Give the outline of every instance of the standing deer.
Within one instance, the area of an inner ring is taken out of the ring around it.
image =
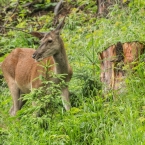
[[[21,109],[25,102],[24,102],[22,98],[22,94],[30,93],[30,91],[34,88],[39,88],[42,84],[42,83],[40,79],[34,79],[39,77],[39,75],[41,75],[44,68],[40,66],[40,62],[38,61],[48,61],[50,62],[50,66],[48,71],[52,71],[57,74],[64,74],[65,76],[64,80],[65,82],[69,82],[71,78],[72,74],[72,70],[68,63],[68,58],[67,60],[66,52],[64,46],[63,41],[60,36],[60,31],[64,25],[64,18],[63,21],[59,24],[55,30],[51,31],[48,33],[35,32],[31,32],[32,35],[40,39],[40,44],[39,48],[35,51],[34,49],[26,48],[17,48],[12,51],[6,58],[3,62],[1,66],[4,77],[7,83],[12,96],[13,101],[13,105],[10,110],[10,114],[11,116],[15,116],[17,111]],[[66,110],[69,110],[71,106],[70,104],[68,86],[61,88],[62,94],[62,101],[64,106]],[[55,78],[53,78],[54,83],[60,83],[59,79]],[[49,81],[50,77],[48,80]]]

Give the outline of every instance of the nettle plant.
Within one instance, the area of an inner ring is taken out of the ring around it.
[[[83,96],[89,97],[93,97],[99,95],[100,93],[101,88],[101,84],[99,80],[100,71],[99,68],[99,60],[97,56],[97,52],[98,53],[95,45],[95,41],[94,41],[95,39],[92,34],[88,34],[84,37],[88,39],[88,40],[84,48],[85,50],[86,51],[82,50],[83,52],[82,51],[83,57],[83,61],[81,61],[80,63],[84,62],[83,63],[84,65],[84,69],[82,74],[80,73],[77,74],[78,78],[81,78],[79,79],[84,80],[84,83],[82,88],[82,92]]]

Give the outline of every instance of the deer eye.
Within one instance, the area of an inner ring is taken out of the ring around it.
[[[49,38],[48,43],[52,43],[52,40],[50,39]]]

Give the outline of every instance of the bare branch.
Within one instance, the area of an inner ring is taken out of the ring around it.
[[[4,33],[5,31],[5,27],[6,25],[9,21],[9,19],[7,19],[4,24],[1,28],[0,32]],[[16,6],[13,10],[11,15],[10,16],[11,18],[12,16],[15,12],[19,4],[19,0],[17,0],[17,2]]]
[[[62,4],[63,0],[60,0],[54,9],[54,14],[55,16],[59,14],[59,11]]]
[[[0,26],[1,29],[11,29],[23,32],[28,34],[32,34],[30,33],[25,31],[21,28],[8,27]]]
[[[60,13],[60,8],[63,2],[63,0],[60,0],[57,4],[54,9],[54,14],[53,25],[56,26],[59,22],[58,17],[59,11]]]

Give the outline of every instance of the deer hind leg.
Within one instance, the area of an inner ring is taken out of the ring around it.
[[[8,86],[10,90],[13,102],[13,104],[9,112],[11,116],[15,116],[17,111],[20,110],[23,103],[22,104],[22,100],[20,100],[20,90],[14,80],[12,80],[10,81],[9,79]]]
[[[71,106],[70,101],[68,88],[66,87],[67,88],[63,88],[62,91],[62,99],[63,105],[67,111],[70,110]]]
[[[24,99],[22,98],[25,93],[24,94],[21,90],[20,92],[19,105],[19,111],[21,109],[26,102],[27,101],[22,100]]]

